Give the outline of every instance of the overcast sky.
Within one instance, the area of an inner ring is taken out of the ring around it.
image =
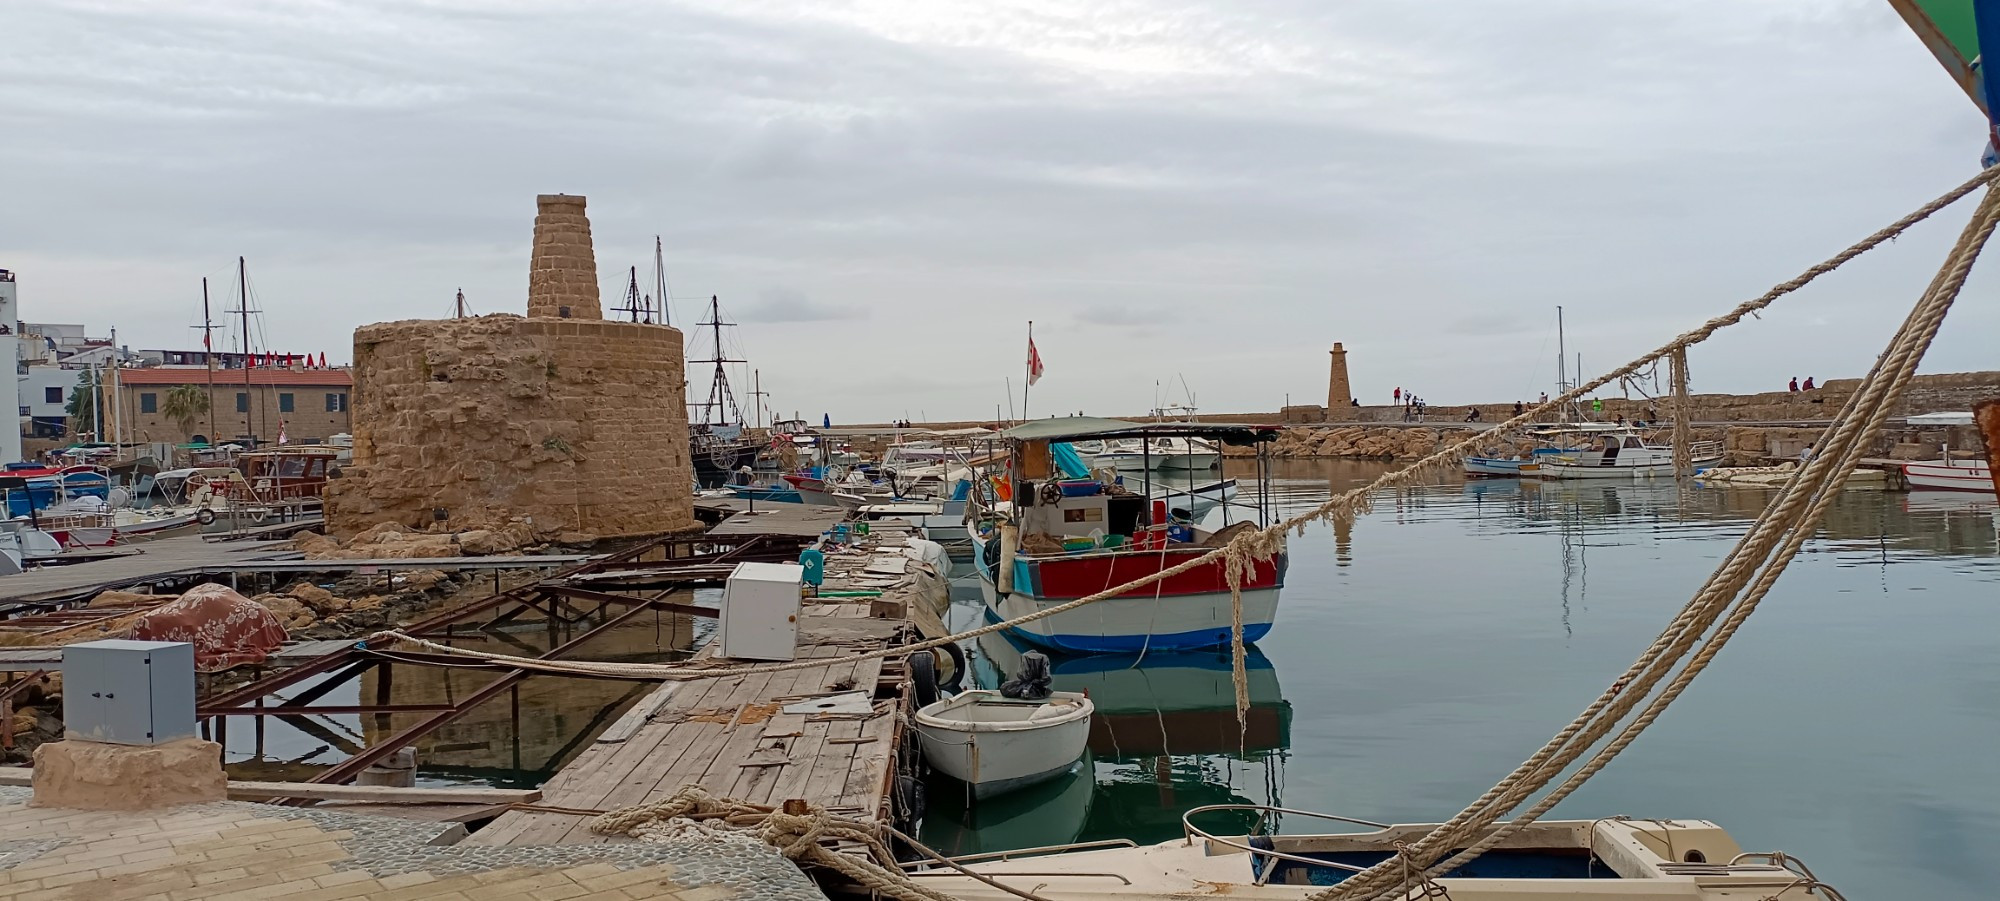
[[[477,312],[523,311],[534,194],[587,194],[607,309],[635,264],[645,278],[660,234],[681,324],[718,294],[777,409],[843,421],[991,416],[1011,377],[1018,402],[1028,319],[1047,365],[1032,410],[1131,414],[1191,392],[1203,410],[1263,410],[1324,399],[1327,347],[1344,341],[1363,401],[1384,402],[1398,385],[1440,404],[1525,398],[1553,387],[1555,306],[1567,308],[1569,346],[1593,373],[1796,273],[1975,173],[1983,134],[1978,114],[1883,0],[1682,0],[1667,4],[1516,0],[1012,3],[525,2],[77,3],[8,0],[0,16],[0,266],[18,271],[23,319],[84,322],[135,347],[194,346],[203,275],[223,295],[242,253],[264,318],[259,347],[348,358],[356,324],[448,314],[458,287]],[[1881,347],[1969,213],[1969,202],[1695,353],[1695,391],[1770,390],[1793,376],[1857,376]],[[1926,362],[1926,371],[2000,368],[1991,337],[2000,332],[1989,260]]]

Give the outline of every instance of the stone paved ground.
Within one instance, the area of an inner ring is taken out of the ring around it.
[[[427,844],[445,829],[437,823],[239,802],[219,802],[136,813],[30,808],[28,789],[0,787],[0,900],[75,899],[79,901],[154,901],[283,899],[297,901],[440,899],[447,901],[585,901],[643,899],[685,901],[825,901],[815,886],[791,864],[767,849],[737,843],[697,842],[529,847],[452,847]]]

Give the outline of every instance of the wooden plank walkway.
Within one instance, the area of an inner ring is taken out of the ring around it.
[[[687,785],[699,785],[714,795],[768,805],[801,798],[862,819],[886,820],[901,696],[898,686],[884,689],[887,700],[876,700],[885,662],[879,659],[802,670],[662,684],[544,786],[542,805],[583,810],[606,810],[663,799]],[[871,619],[867,602],[811,604],[801,614],[798,658],[836,658],[879,647],[903,628],[902,620]],[[580,844],[614,841],[588,831],[589,816],[513,810],[471,836],[467,843],[490,845]],[[781,707],[797,700],[852,691],[862,692],[871,706],[868,714],[787,714]],[[713,642],[694,659],[720,662]],[[901,680],[899,663],[890,678]]]
[[[0,672],[30,672],[38,670],[60,670],[63,647],[57,646],[27,647],[0,648]],[[265,666],[293,666],[308,662],[355,644],[356,639],[331,639],[287,643],[271,654],[265,662]]]
[[[197,536],[178,536],[133,545],[142,552],[68,566],[48,567],[0,577],[0,613],[10,608],[139,585],[254,560],[269,560],[300,556],[289,541],[208,542]]]
[[[709,535],[720,537],[771,534],[812,538],[819,536],[846,518],[846,510],[840,507],[791,503],[759,503],[753,512],[748,501],[733,499],[702,499],[696,505],[731,510],[732,514],[709,531]]]

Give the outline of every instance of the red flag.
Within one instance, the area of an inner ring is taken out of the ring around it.
[[[245,368],[255,368],[256,364],[256,358],[254,354],[246,354],[244,356],[244,362]]]
[[[319,366],[323,369],[328,368],[326,356],[324,352],[321,352],[319,358]]]
[[[1031,336],[1028,343],[1027,362],[1027,382],[1031,386],[1037,382],[1043,373],[1044,366]]]

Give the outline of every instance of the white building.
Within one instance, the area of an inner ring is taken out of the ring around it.
[[[4,329],[10,339],[20,331],[15,277],[12,272],[0,268],[0,329]],[[0,428],[0,463],[22,460],[22,427],[10,428]],[[0,362],[7,370],[19,372],[21,368],[20,357],[20,342],[16,340],[0,341],[7,349],[7,358]],[[25,417],[28,411],[17,390],[16,399],[20,414]],[[18,426],[26,426],[27,422],[20,422]]]

